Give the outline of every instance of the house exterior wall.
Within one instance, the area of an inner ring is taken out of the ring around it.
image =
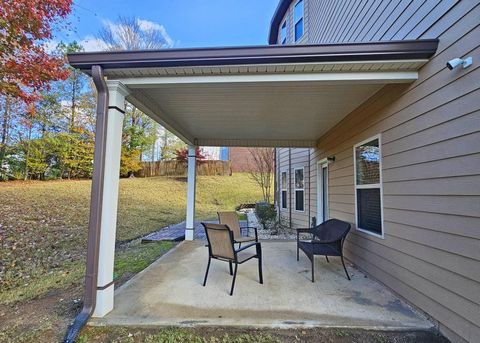
[[[232,172],[242,172],[259,171],[254,161],[251,150],[256,148],[236,147],[229,147],[229,159],[231,163],[231,168]]]
[[[317,149],[311,149],[308,159],[307,149],[291,149],[291,159],[288,159],[288,149],[277,149],[278,170],[300,165],[309,166],[308,180],[311,192],[310,211],[302,214],[291,214],[292,227],[304,226],[316,212],[316,162],[328,156],[335,156],[335,162],[329,164],[329,216],[352,222],[353,228],[345,246],[346,257],[358,266],[433,317],[439,324],[439,330],[454,342],[476,342],[480,336],[480,73],[479,67],[480,45],[480,5],[478,1],[359,1],[341,2],[304,0],[309,14],[308,43],[431,38],[439,38],[438,52],[419,72],[419,79],[411,85],[387,85],[319,139]],[[383,189],[383,239],[355,229],[355,200],[353,154],[354,145],[377,134],[381,134]],[[452,58],[473,56],[474,64],[468,69],[447,70],[445,63]],[[289,211],[280,211],[284,220],[290,221]]]

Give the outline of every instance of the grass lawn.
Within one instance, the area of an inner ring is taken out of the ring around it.
[[[80,305],[84,271],[91,181],[87,180],[76,181],[20,182],[0,183],[0,342],[15,334],[17,342],[30,341],[37,331],[42,335],[45,330],[55,331],[55,326],[50,322],[71,316],[75,309],[64,304],[68,302]],[[186,191],[186,178],[154,177],[125,179],[120,180],[116,257],[114,277],[121,282],[143,269],[173,246],[170,242],[143,244],[137,238],[168,225],[183,221],[185,217]],[[198,176],[197,181],[197,202],[196,207],[197,219],[210,219],[215,217],[218,210],[232,210],[241,203],[251,203],[262,199],[261,190],[246,174],[239,173],[229,177]],[[42,325],[27,331],[22,322],[5,324],[5,319],[12,319],[12,312],[20,319],[23,311],[31,311],[51,295],[57,296],[52,300],[65,302],[57,306],[54,318],[49,316],[46,325],[39,317],[34,320]]]
[[[109,342],[126,343],[144,342],[149,343],[281,343],[285,342],[326,343],[342,343],[353,342],[364,343],[368,342],[377,343],[448,343],[446,339],[431,332],[422,331],[402,332],[384,332],[380,331],[336,328],[328,329],[321,328],[307,329],[267,329],[223,328],[201,327],[191,329],[175,328],[153,329],[126,328],[108,327],[104,328],[98,327],[88,327],[80,337],[79,343]]]

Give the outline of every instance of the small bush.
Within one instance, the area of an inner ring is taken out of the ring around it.
[[[274,205],[266,203],[261,203],[263,204],[257,204],[256,208],[256,212],[257,216],[258,217],[260,222],[264,228],[265,229],[272,231],[276,230],[277,216],[277,212]]]

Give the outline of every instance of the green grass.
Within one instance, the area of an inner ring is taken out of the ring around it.
[[[165,241],[161,242],[155,242],[144,244],[136,244],[120,252],[118,252],[115,260],[114,273],[114,280],[118,279],[125,275],[138,273],[144,269],[157,259],[157,258],[165,253],[173,247],[174,243]]]
[[[0,304],[10,303],[39,296],[53,289],[60,289],[73,285],[81,284],[84,271],[91,181],[87,180],[80,181],[16,182],[0,183]],[[129,241],[165,226],[183,221],[185,217],[186,193],[187,184],[183,178],[156,177],[152,178],[120,179],[117,241]],[[214,218],[218,210],[232,210],[241,203],[251,203],[261,199],[261,189],[245,174],[235,174],[230,177],[201,176],[197,178],[197,198],[196,206],[197,220]],[[165,246],[140,246],[132,243],[128,247],[137,253],[131,254],[125,249],[117,251],[116,273],[119,277],[124,273],[136,273],[165,251]],[[140,254],[138,258],[134,254]]]

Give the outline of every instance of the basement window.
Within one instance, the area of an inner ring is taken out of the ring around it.
[[[303,0],[299,0],[295,5],[294,10],[294,18],[295,38],[295,42],[296,42],[302,38],[304,33],[304,2]]]
[[[282,171],[281,174],[281,208],[283,209],[287,209],[287,201],[288,197],[287,193],[288,185],[287,177],[287,173],[286,171]]]
[[[303,212],[304,210],[304,194],[305,196],[304,187],[304,169],[303,167],[294,170],[295,192],[295,210]]]
[[[355,180],[356,222],[357,230],[365,232],[383,238],[383,218],[382,195],[381,156],[381,151],[380,136],[378,135],[360,143],[354,146],[354,166]]]

